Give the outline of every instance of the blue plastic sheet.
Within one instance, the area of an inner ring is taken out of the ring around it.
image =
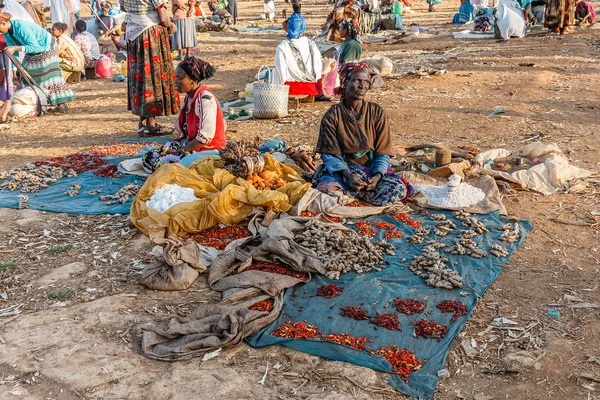
[[[314,340],[309,341],[288,339],[271,336],[272,331],[288,320],[301,321],[317,326],[323,334],[347,333],[356,337],[366,337],[374,342],[367,342],[366,347],[373,350],[394,345],[400,349],[407,349],[413,352],[419,360],[426,360],[421,369],[412,373],[406,384],[400,375],[392,375],[388,383],[401,392],[412,397],[431,399],[438,381],[437,371],[443,369],[450,346],[474,309],[477,300],[501,273],[502,269],[533,227],[529,220],[519,222],[521,235],[517,242],[503,246],[509,249],[509,257],[500,258],[490,255],[481,259],[447,254],[442,248],[439,252],[449,259],[448,267],[456,269],[464,279],[464,288],[449,290],[433,288],[425,284],[424,280],[406,268],[424,245],[406,243],[406,237],[413,235],[414,230],[388,215],[382,215],[365,219],[374,223],[381,221],[392,223],[405,233],[404,237],[390,240],[396,247],[396,255],[386,258],[386,270],[360,275],[353,273],[343,275],[341,280],[334,281],[315,275],[309,283],[290,288],[285,295],[283,308],[279,318],[266,328],[250,336],[247,341],[251,346],[260,347],[276,344],[281,344],[297,350],[334,360],[349,362],[384,372],[392,372],[391,365],[381,357],[330,342]],[[395,312],[394,299],[399,297],[405,299],[410,298],[428,301],[424,313],[410,316],[398,313],[402,331],[391,331],[371,324],[367,321],[357,321],[340,315],[340,308],[349,305],[359,306],[368,311],[370,315]],[[496,243],[502,232],[497,229],[507,221],[496,213],[475,216],[488,227],[489,232],[472,239],[483,249],[489,253],[490,246]],[[413,329],[410,322],[425,318],[448,326],[448,331],[443,340],[418,338],[413,337]],[[468,313],[450,324],[452,314],[444,315],[435,305],[444,300],[457,300],[466,304]],[[457,219],[449,212],[443,213],[458,226],[456,230],[445,237],[437,238],[431,233],[424,242],[434,239],[452,246],[458,237],[459,229],[469,229],[461,226],[462,220]],[[316,289],[328,283],[335,283],[345,289],[340,296],[329,299],[316,296]],[[422,216],[412,216],[430,230],[435,225],[434,221]],[[375,240],[383,240],[383,231],[379,229]]]
[[[99,197],[105,195],[112,195],[125,186],[131,184],[143,185],[146,179],[137,176],[123,174],[122,178],[105,178],[94,175],[92,171],[87,171],[76,176],[61,179],[47,188],[34,193],[23,193],[19,191],[0,190],[0,207],[18,208],[20,195],[27,195],[29,199],[26,204],[32,209],[37,210],[78,214],[129,214],[133,197],[123,204],[117,203],[113,205],[107,205],[105,201],[100,201]],[[116,141],[125,142],[154,142],[159,145],[165,142],[164,138],[154,139],[142,138],[140,139],[121,139]],[[80,194],[76,196],[69,196],[65,194],[73,184],[81,184]],[[108,164],[114,165],[129,157],[106,157]],[[88,191],[99,189],[101,193],[94,195],[88,195]],[[142,149],[137,156],[144,153],[147,149]]]

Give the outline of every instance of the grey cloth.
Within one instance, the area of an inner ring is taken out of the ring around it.
[[[194,19],[190,18],[184,18],[184,19],[173,20],[177,30],[173,35],[171,42],[171,50],[177,50],[196,47],[198,43],[197,39]]]

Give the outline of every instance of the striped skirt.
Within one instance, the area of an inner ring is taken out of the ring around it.
[[[55,43],[50,51],[36,54],[26,54],[23,60],[22,64],[24,68],[31,76],[36,83],[47,93],[49,105],[54,106],[67,103],[75,99],[75,94],[69,87],[65,81],[60,70],[58,52],[58,47]]]
[[[173,21],[177,29],[172,38],[172,50],[177,50],[196,47],[198,43],[196,33],[195,23],[194,19],[190,18],[185,18]]]

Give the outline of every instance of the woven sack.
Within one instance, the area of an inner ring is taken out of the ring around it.
[[[269,69],[268,78],[264,81],[253,84],[254,96],[254,104],[253,117],[257,119],[267,119],[282,118],[288,116],[288,106],[289,86],[282,84],[274,84],[274,71]],[[264,66],[259,69],[259,76],[264,67]]]

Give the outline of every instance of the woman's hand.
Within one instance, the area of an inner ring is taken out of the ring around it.
[[[352,189],[356,191],[358,191],[362,190],[366,186],[366,182],[363,181],[359,178],[355,176],[349,171],[344,171],[343,173],[343,177],[344,177],[348,185]]]
[[[374,173],[376,174],[372,175],[370,179],[366,182],[366,186],[365,190],[367,191],[371,191],[375,189],[382,177],[382,173]]]
[[[5,52],[8,54],[12,55],[16,52],[21,51],[21,46],[9,46],[5,48],[4,51]]]

